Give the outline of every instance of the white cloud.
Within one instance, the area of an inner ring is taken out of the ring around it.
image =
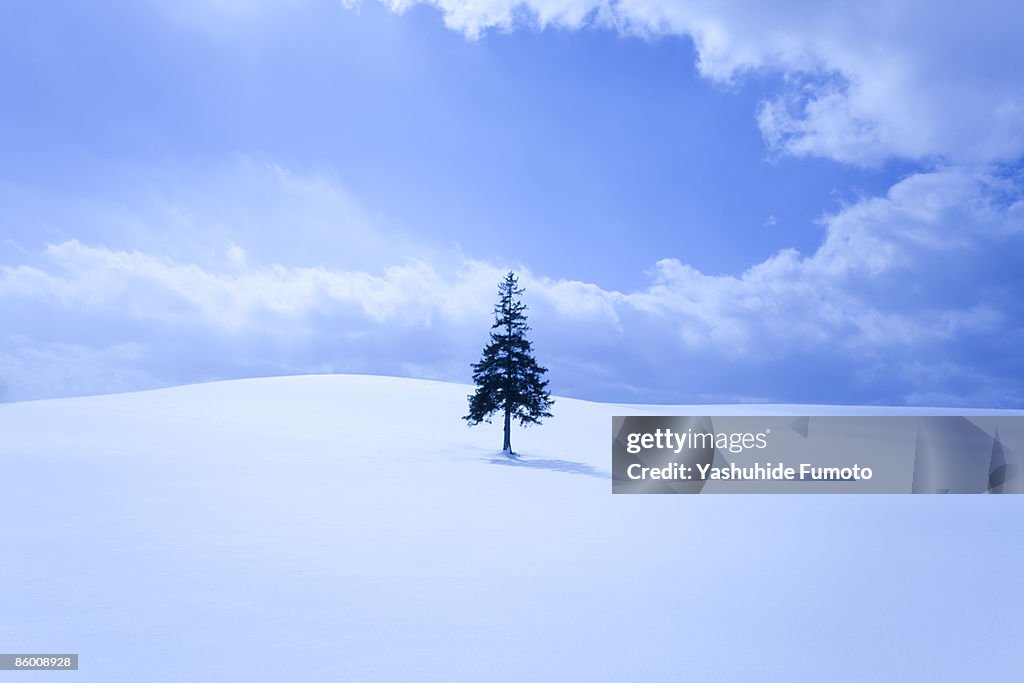
[[[380,0],[397,12],[417,3],[438,7],[448,26],[476,40],[488,29],[509,30],[521,25],[577,29],[592,26],[610,26],[631,34],[689,36],[696,46],[699,72],[717,82],[728,83],[754,72],[782,74],[784,87],[764,102],[757,117],[765,139],[774,150],[797,155],[816,155],[856,164],[873,165],[891,157],[925,160],[942,159],[949,163],[987,163],[1018,159],[1024,151],[1024,41],[1019,40],[1019,28],[1024,22],[1024,8],[1012,3],[985,2],[966,5],[905,1],[760,3],[751,1],[689,2],[674,0]]]
[[[956,281],[963,275],[943,270],[943,264],[959,260],[976,267],[1000,251],[1024,257],[1024,203],[1019,192],[1009,201],[1007,181],[959,168],[911,176],[892,188],[886,197],[865,199],[825,218],[826,238],[815,253],[806,257],[786,249],[737,276],[708,276],[672,258],[658,261],[654,286],[627,299],[638,308],[676,318],[682,338],[692,346],[714,345],[740,353],[763,351],[765,342],[794,347],[832,344],[850,349],[874,349],[952,339],[965,330],[982,331],[1007,323],[1000,311],[982,297],[986,280]],[[944,301],[943,291],[953,285],[975,296],[969,303]]]
[[[823,219],[824,240],[812,255],[785,249],[737,276],[706,274],[670,256],[657,263],[649,286],[633,292],[608,291],[593,283],[552,279],[518,267],[531,309],[531,321],[554,357],[575,357],[580,368],[623,354],[655,355],[664,363],[723,361],[754,363],[815,353],[855,365],[869,357],[923,360],[922,354],[958,348],[970,337],[1022,334],[1015,306],[1021,297],[1019,278],[1006,281],[1006,269],[1024,261],[1024,195],[1010,180],[968,169],[953,168],[907,177],[885,196],[860,200]],[[138,345],[126,371],[140,377],[161,376],[149,363],[154,353],[170,367],[207,377],[242,372],[308,371],[329,368],[465,379],[447,374],[468,364],[486,338],[497,283],[507,268],[463,257],[408,259],[374,273],[355,269],[251,263],[240,244],[230,243],[218,258],[199,263],[68,240],[47,246],[37,263],[0,267],[0,308],[9,328],[35,340],[41,349],[63,344]],[[180,360],[195,352],[208,361]]]
[[[68,310],[118,312],[141,319],[172,324],[194,321],[228,332],[237,332],[265,313],[292,319],[346,305],[353,305],[368,319],[378,323],[430,324],[435,317],[456,323],[491,305],[489,292],[502,273],[499,269],[467,260],[457,274],[445,278],[427,263],[415,260],[388,268],[379,276],[363,271],[338,271],[322,267],[246,266],[237,244],[226,251],[220,269],[158,257],[138,251],[119,251],[71,240],[45,247],[49,268],[26,266],[0,267],[0,298],[22,297],[39,299]]]

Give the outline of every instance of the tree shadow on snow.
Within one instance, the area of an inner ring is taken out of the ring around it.
[[[492,464],[549,470],[594,477],[602,479],[610,479],[611,475],[590,465],[576,462],[557,459],[522,459],[518,456],[508,457],[501,455],[488,460]]]

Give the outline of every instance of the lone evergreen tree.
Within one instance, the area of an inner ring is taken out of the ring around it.
[[[541,378],[548,370],[539,365],[532,355],[532,343],[526,339],[525,333],[530,329],[526,323],[526,305],[519,300],[525,290],[518,287],[518,280],[513,272],[509,272],[499,285],[499,300],[494,309],[495,319],[490,336],[490,341],[484,348],[480,362],[473,364],[473,378],[477,388],[475,393],[469,397],[469,414],[463,417],[472,426],[484,421],[489,423],[492,413],[503,411],[504,423],[503,452],[512,456],[510,439],[511,421],[513,417],[523,426],[540,423],[542,418],[551,417],[549,410],[553,403],[547,388],[548,381]]]

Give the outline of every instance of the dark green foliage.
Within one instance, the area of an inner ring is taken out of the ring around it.
[[[539,365],[532,355],[532,344],[524,335],[530,329],[526,323],[526,306],[519,300],[524,290],[518,287],[516,276],[510,271],[499,285],[499,302],[494,306],[495,322],[492,326],[489,343],[484,348],[480,362],[473,364],[473,378],[477,388],[475,394],[469,397],[469,414],[463,417],[471,425],[490,421],[490,416],[500,411],[504,418],[504,451],[511,453],[510,427],[513,417],[522,425],[539,424],[542,418],[551,417],[549,410],[553,403],[546,388],[548,383],[543,377],[547,369]]]

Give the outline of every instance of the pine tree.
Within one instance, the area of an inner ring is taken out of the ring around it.
[[[476,392],[469,397],[469,414],[463,417],[472,426],[484,421],[490,423],[490,415],[502,410],[504,419],[504,435],[503,452],[513,456],[510,442],[511,422],[514,417],[523,426],[540,423],[542,418],[551,417],[549,410],[553,403],[547,388],[548,381],[542,378],[547,369],[539,365],[532,355],[532,344],[524,335],[530,329],[526,323],[526,306],[520,299],[525,290],[518,287],[518,280],[513,272],[509,272],[499,285],[499,300],[494,309],[495,319],[490,336],[490,341],[483,350],[481,361],[472,365]]]

